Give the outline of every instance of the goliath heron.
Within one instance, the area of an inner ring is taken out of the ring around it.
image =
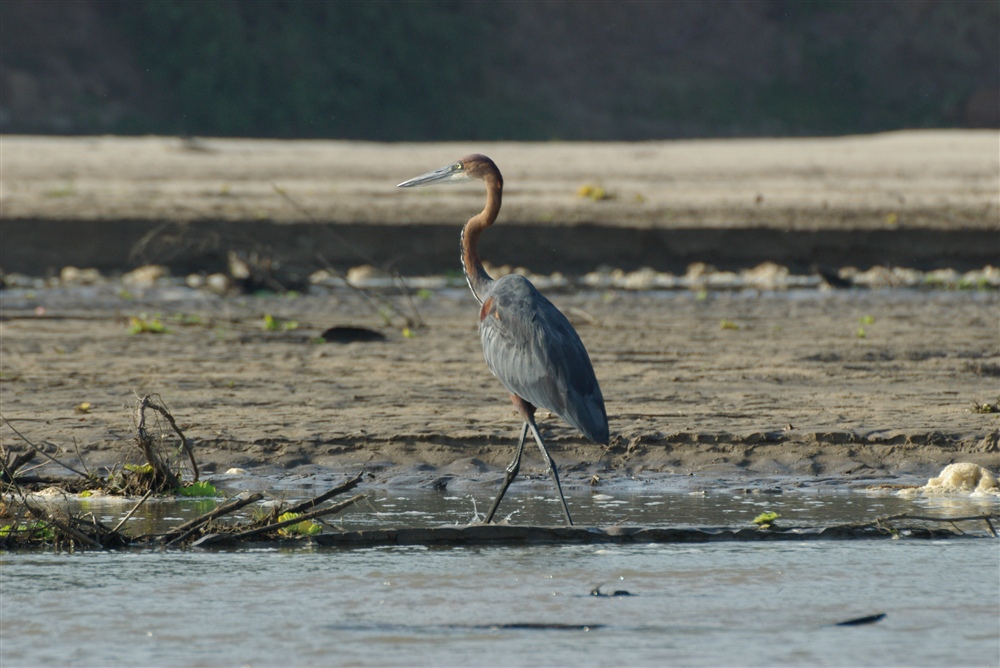
[[[585,347],[567,318],[523,276],[512,273],[495,280],[484,269],[478,250],[478,240],[483,231],[495,222],[501,206],[503,179],[494,162],[486,156],[473,154],[442,168],[400,183],[398,187],[411,187],[435,183],[480,179],[485,183],[487,195],[485,209],[465,223],[461,238],[463,270],[470,289],[480,304],[480,334],[487,365],[508,391],[515,407],[524,421],[514,459],[507,468],[504,482],[485,519],[485,523],[490,523],[506,491],[519,472],[521,456],[529,429],[540,450],[559,494],[566,522],[573,524],[561,487],[556,466],[537,427],[534,416],[537,408],[549,410],[580,430],[587,438],[598,443],[608,443],[609,429],[603,397]]]

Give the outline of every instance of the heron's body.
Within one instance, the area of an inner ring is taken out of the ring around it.
[[[525,439],[530,430],[544,457],[558,490],[567,522],[572,522],[561,488],[556,467],[535,424],[534,415],[537,408],[547,409],[580,430],[588,438],[599,443],[608,443],[609,431],[603,397],[586,350],[577,333],[564,315],[523,276],[511,274],[494,281],[485,270],[478,253],[478,240],[481,233],[495,222],[501,206],[503,182],[500,172],[488,157],[472,154],[453,164],[402,183],[401,188],[428,183],[478,178],[486,183],[487,201],[483,210],[467,222],[462,232],[462,263],[469,287],[480,304],[480,334],[487,364],[508,391],[524,422],[515,458],[507,468],[505,482],[484,521],[490,522],[506,491],[518,472]]]
[[[578,429],[593,442],[606,443],[609,437],[604,401],[587,352],[577,333],[564,315],[523,276],[510,274],[494,282],[480,310],[480,334],[487,364],[508,391],[536,407],[548,410]]]

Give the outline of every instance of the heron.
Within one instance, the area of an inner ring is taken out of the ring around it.
[[[485,183],[486,203],[483,210],[469,219],[461,232],[461,261],[468,286],[480,305],[479,332],[487,365],[506,389],[523,423],[515,456],[506,469],[504,481],[483,523],[490,524],[504,496],[519,471],[522,454],[529,431],[540,450],[549,475],[555,483],[567,525],[573,523],[560,483],[557,467],[536,424],[535,415],[538,408],[548,410],[576,428],[594,443],[606,444],[609,439],[609,428],[603,396],[587,352],[578,334],[565,316],[523,276],[512,273],[495,280],[485,270],[478,249],[480,235],[496,221],[501,206],[503,178],[495,163],[487,156],[475,154],[398,184],[402,188],[479,179]]]

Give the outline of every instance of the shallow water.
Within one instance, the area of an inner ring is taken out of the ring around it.
[[[842,485],[789,489],[779,484],[714,491],[676,491],[680,484],[668,481],[670,492],[661,485],[634,481],[620,481],[586,492],[566,486],[567,502],[576,524],[594,526],[629,525],[652,527],[746,527],[762,512],[777,512],[783,526],[823,526],[864,522],[904,513],[954,517],[986,514],[1000,510],[1000,496],[925,495],[908,496],[884,490],[849,489]],[[352,530],[386,527],[426,527],[469,524],[482,519],[500,482],[470,485],[467,492],[441,491],[423,488],[375,487],[362,486],[349,494],[362,493],[367,497],[340,515],[326,519],[335,529]],[[522,476],[505,496],[495,521],[519,525],[547,526],[564,524],[562,509],[551,482],[546,476]],[[230,476],[216,475],[208,478],[228,496],[257,487],[269,490],[264,496],[289,505],[317,496],[343,481],[343,476],[304,477],[311,482],[281,480],[271,476],[248,476],[226,481]],[[150,499],[125,525],[132,535],[154,534],[213,510],[222,499],[200,498]],[[91,514],[106,524],[114,526],[138,500],[118,497],[74,498],[69,504],[77,514]],[[963,525],[963,531],[984,532],[985,524]],[[232,517],[246,518],[255,511],[252,505]]]
[[[991,665],[1000,665],[1000,541],[985,538],[969,540],[896,540],[835,542],[678,545],[442,548],[404,547],[341,550],[320,548],[57,554],[3,554],[0,558],[0,662],[4,665]],[[863,493],[707,494],[660,494],[627,491],[600,495],[571,495],[570,504],[580,522],[694,526],[741,526],[766,509],[779,512],[787,525],[859,521],[901,512],[954,516],[996,510],[997,501],[953,498],[912,499]],[[427,491],[367,490],[370,499],[338,521],[346,528],[467,522],[472,516],[471,498]],[[516,492],[504,505],[519,524],[558,522],[559,508],[541,487]],[[176,522],[203,511],[205,501],[158,505],[147,525]],[[838,627],[833,623],[884,612],[884,620],[868,626]],[[129,505],[97,504],[91,510],[120,518]],[[631,596],[591,596],[598,584],[604,594],[627,590]],[[962,527],[982,535],[982,524]]]

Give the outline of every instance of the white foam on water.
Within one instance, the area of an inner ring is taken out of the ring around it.
[[[921,487],[910,490],[902,490],[909,495],[913,495],[917,493],[930,494],[958,494],[974,496],[1000,496],[1000,485],[994,475],[986,469],[969,461],[947,465],[937,477],[929,479],[927,484]]]

